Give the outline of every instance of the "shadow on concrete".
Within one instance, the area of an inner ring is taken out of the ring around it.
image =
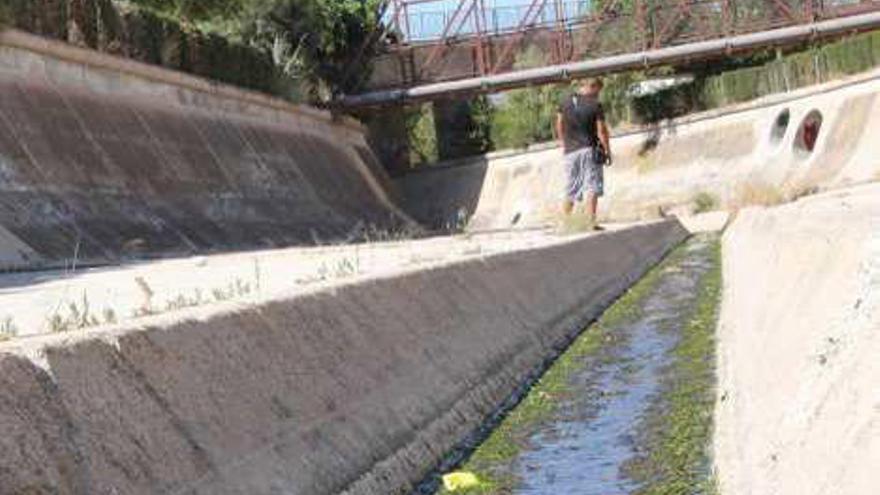
[[[443,167],[428,167],[408,173],[395,179],[396,188],[400,195],[402,206],[405,212],[427,229],[439,232],[459,232],[476,210],[487,174],[488,162],[487,157],[476,157],[459,165]]]
[[[665,130],[666,136],[674,136],[677,132],[676,124],[673,119],[669,119],[664,122],[657,121],[649,124],[646,131],[645,138],[640,147],[638,153],[638,157],[643,157],[654,151],[659,146]]]

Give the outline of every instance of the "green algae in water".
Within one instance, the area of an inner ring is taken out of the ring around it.
[[[601,492],[644,494],[715,493],[709,470],[709,445],[714,397],[714,336],[721,283],[718,236],[700,236],[679,247],[610,308],[599,321],[581,335],[471,456],[462,469],[476,473],[482,482],[476,487],[455,493],[478,494],[537,493],[567,493],[573,489],[542,478],[545,466],[522,466],[527,462],[542,463],[542,455],[533,455],[537,444],[559,441],[559,430],[583,429],[580,441],[557,447],[553,461],[570,470],[589,468],[579,464],[589,454],[580,449],[585,445],[598,449],[614,439],[590,431],[606,406],[620,408],[610,414],[611,421],[633,408],[637,414],[625,419],[627,435],[635,444],[613,452],[613,478],[603,487],[602,478],[587,483]],[[658,310],[665,308],[664,293],[675,289],[680,296],[676,308],[664,321],[656,321]],[[646,377],[655,377],[648,386],[637,382],[639,370]],[[616,395],[619,403],[608,405],[607,395]],[[580,486],[576,493],[585,493],[586,486]],[[614,382],[622,386],[609,390]],[[671,281],[677,277],[679,286]]]

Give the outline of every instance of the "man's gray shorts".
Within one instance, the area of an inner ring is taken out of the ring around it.
[[[591,193],[601,197],[604,193],[604,174],[603,165],[594,163],[592,157],[592,148],[584,148],[564,155],[564,159],[567,177],[565,195],[566,199],[573,201],[582,201],[587,193]]]

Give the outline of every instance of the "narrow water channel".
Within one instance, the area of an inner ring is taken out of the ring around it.
[[[687,242],[606,313],[605,317],[578,339],[593,339],[594,346],[576,342],[554,367],[565,367],[557,371],[552,367],[504,421],[472,455],[460,469],[478,474],[481,485],[454,493],[545,495],[553,494],[604,495],[653,493],[652,484],[669,483],[688,486],[682,493],[700,493],[709,475],[708,437],[714,381],[713,365],[714,329],[720,283],[717,237],[700,235]],[[705,450],[689,458],[686,475],[681,475],[682,466],[664,466],[667,449],[696,448]],[[677,424],[683,416],[698,424]],[[559,380],[561,384],[550,386],[544,380]],[[447,492],[437,483],[438,492]],[[663,477],[689,478],[670,480]]]

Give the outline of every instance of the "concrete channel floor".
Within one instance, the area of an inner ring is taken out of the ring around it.
[[[536,230],[518,230],[439,237],[405,241],[292,248],[202,256],[126,264],[112,267],[0,274],[0,330],[6,338],[25,337],[119,324],[158,314],[175,314],[188,309],[226,304],[249,304],[281,297],[336,287],[369,279],[393,276],[417,270],[422,270],[458,261],[569,242],[594,233],[563,236],[548,228]],[[609,232],[628,227],[623,224],[606,225]]]

